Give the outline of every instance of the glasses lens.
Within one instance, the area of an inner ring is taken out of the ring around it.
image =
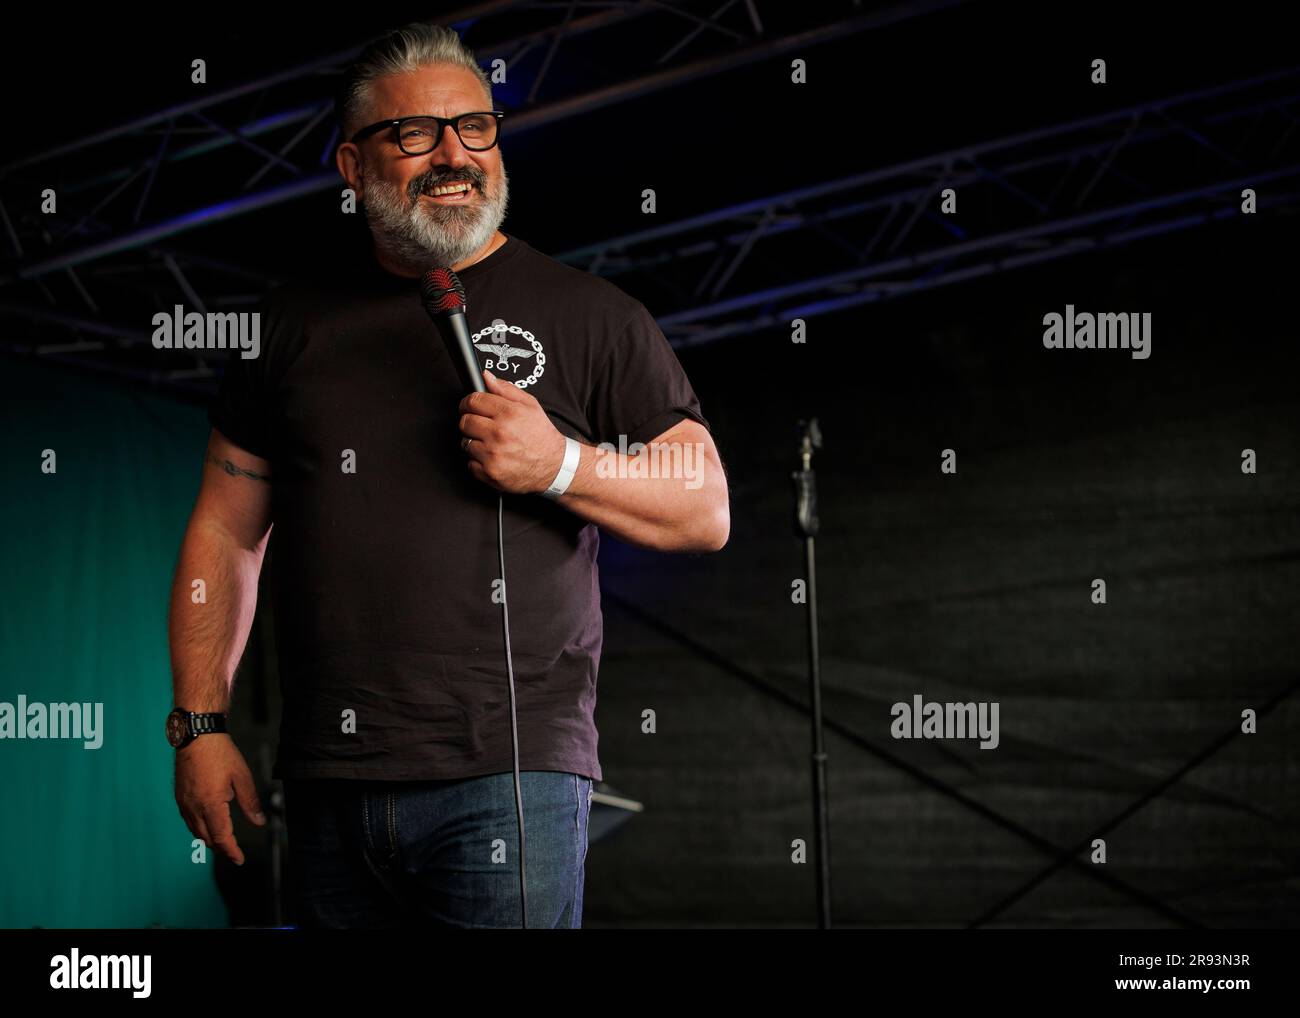
[[[474,114],[461,118],[458,124],[458,131],[462,144],[467,148],[474,150],[490,148],[495,142],[497,119],[492,116],[484,114]]]
[[[435,140],[438,136],[439,128],[437,121],[430,118],[419,118],[405,121],[399,128],[401,148],[409,154],[419,154],[430,151],[435,146]]]

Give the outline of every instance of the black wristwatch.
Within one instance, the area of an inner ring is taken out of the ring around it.
[[[190,712],[178,707],[167,715],[166,728],[167,739],[170,745],[178,750],[190,744],[201,734],[227,733],[226,714],[213,712],[203,713]]]

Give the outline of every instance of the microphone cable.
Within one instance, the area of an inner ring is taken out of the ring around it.
[[[509,704],[513,761],[513,772],[518,834],[521,914],[521,929],[527,929],[527,902],[525,872],[525,845],[524,822],[519,764],[519,750],[513,669],[509,630],[507,588],[505,573],[503,507],[504,494],[498,494],[498,548],[501,583],[503,635],[508,677]]]

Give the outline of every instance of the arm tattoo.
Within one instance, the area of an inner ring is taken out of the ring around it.
[[[209,451],[207,456],[208,461],[223,469],[228,475],[245,477],[250,479],[270,482],[271,475],[264,475],[239,467],[227,459],[220,459]]]

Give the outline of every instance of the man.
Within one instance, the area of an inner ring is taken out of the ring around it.
[[[284,783],[296,917],[305,926],[521,925],[513,758],[497,547],[497,499],[501,496],[526,850],[527,925],[580,927],[589,802],[600,773],[593,716],[602,630],[596,564],[597,526],[639,547],[700,553],[722,548],[730,530],[724,471],[690,382],[644,306],[605,280],[561,264],[500,230],[509,194],[488,78],[451,30],[414,24],[368,46],[348,74],[340,99],[339,172],[364,207],[374,246],[364,268],[274,290],[265,306],[260,358],[233,358],[209,415],[213,424],[200,491],[180,552],[169,617],[176,703],[168,733],[176,749],[176,799],[193,834],[243,864],[228,805],[232,796],[255,823],[264,823],[250,770],[224,728],[230,689],[254,612],[259,572],[274,523],[271,580],[284,707],[274,776]],[[468,324],[489,392],[467,395],[420,301],[420,277],[433,265],[453,268],[467,291]],[[699,455],[696,480],[633,466],[636,444]]]

